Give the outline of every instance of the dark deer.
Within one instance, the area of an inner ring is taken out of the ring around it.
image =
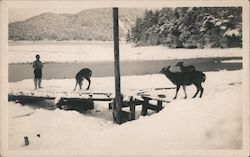
[[[206,75],[203,73],[199,71],[183,72],[172,72],[168,69],[170,69],[170,66],[164,68],[159,72],[165,75],[171,82],[177,86],[176,91],[176,93],[174,98],[175,100],[177,98],[177,94],[180,88],[180,86],[182,86],[185,94],[185,100],[187,97],[185,86],[187,85],[191,85],[193,84],[196,86],[197,90],[197,91],[193,97],[194,99],[200,90],[200,98],[202,97],[203,91],[204,90],[202,86],[201,87],[202,82],[204,82],[206,78]]]
[[[174,66],[178,67],[179,66],[182,72],[195,71],[195,67],[191,65],[187,66],[184,66],[183,63],[185,62],[179,62]]]
[[[77,73],[75,77],[76,81],[76,84],[74,89],[75,91],[78,83],[79,86],[81,90],[82,88],[82,83],[85,78],[88,82],[89,83],[87,88],[85,89],[87,90],[89,89],[91,82],[90,78],[92,74],[92,71],[91,70],[87,68],[84,68],[82,69]]]

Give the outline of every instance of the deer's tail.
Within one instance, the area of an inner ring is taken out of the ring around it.
[[[205,82],[206,78],[206,76],[203,72],[203,81],[201,82]]]

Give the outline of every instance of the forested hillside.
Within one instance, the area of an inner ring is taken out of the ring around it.
[[[157,10],[146,10],[145,14],[143,18],[137,18],[135,26],[130,29],[127,34],[127,41],[130,42],[136,43],[137,46],[148,45],[165,45],[172,48],[199,48],[218,47],[222,48],[237,47],[242,47],[242,7],[182,7],[180,8],[164,8]]]
[[[84,10],[76,14],[65,14],[45,13],[28,19],[24,21],[16,22],[9,24],[9,40],[100,40],[98,41],[112,40],[113,36],[112,9],[110,8],[99,8],[97,9],[90,9]],[[127,30],[131,28],[135,23],[137,17],[140,18],[144,15],[145,9],[143,8],[120,8],[119,13],[120,35],[121,39],[125,39],[126,37]]]

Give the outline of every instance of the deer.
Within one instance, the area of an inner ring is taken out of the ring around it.
[[[91,70],[87,68],[84,68],[82,69],[77,73],[75,77],[76,81],[76,84],[74,90],[75,91],[77,87],[78,84],[81,91],[82,87],[82,83],[85,78],[88,82],[88,87],[85,89],[87,90],[89,89],[91,82],[90,77],[92,76],[92,72]]]
[[[182,64],[185,62],[179,62],[174,66],[178,67],[179,65],[181,72],[195,71],[195,67],[193,65],[185,66]]]
[[[186,90],[186,86],[194,84],[197,90],[193,97],[191,98],[195,98],[200,91],[200,95],[199,97],[201,98],[204,90],[202,86],[201,85],[203,81],[204,83],[206,79],[206,75],[202,72],[198,71],[182,72],[172,72],[169,70],[171,66],[169,66],[161,69],[160,73],[164,74],[175,86],[176,84],[176,93],[174,98],[172,99],[176,99],[177,97],[178,92],[180,88],[180,86],[182,86],[185,94],[184,100],[185,99],[187,98]]]

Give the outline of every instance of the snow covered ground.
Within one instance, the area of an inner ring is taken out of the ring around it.
[[[140,107],[136,107],[137,115],[136,120],[119,125],[113,123],[112,118],[112,113],[108,108],[107,104],[100,102],[95,104],[95,109],[84,113],[80,113],[76,111],[54,110],[49,110],[44,106],[49,103],[53,104],[53,102],[41,102],[37,104],[23,106],[17,103],[9,102],[9,132],[8,136],[9,144],[9,150],[30,151],[57,151],[57,154],[63,155],[68,154],[71,156],[78,155],[109,155],[163,155],[170,150],[218,150],[233,149],[237,150],[242,148],[242,87],[242,70],[234,71],[206,72],[207,78],[203,86],[205,90],[202,98],[191,99],[196,90],[194,86],[187,86],[188,99],[183,99],[185,93],[180,89],[177,100],[172,100],[176,90],[158,91],[164,93],[171,102],[164,105],[164,109],[158,113],[151,112],[149,116],[143,117],[139,115],[140,111]],[[155,75],[133,76],[126,76],[121,78],[122,92],[128,94],[133,94],[135,90],[165,87],[173,87],[173,84],[161,74]],[[75,83],[73,79],[66,79],[62,80],[43,80],[44,89],[38,89],[42,91],[52,90],[72,92]],[[90,91],[114,91],[114,80],[111,76],[101,78],[93,78]],[[20,82],[10,83],[10,89],[33,89],[33,80],[25,80]],[[24,136],[29,136],[30,145],[24,147]]]
[[[34,62],[36,54],[40,54],[42,62],[83,62],[106,61],[114,61],[113,46],[113,42],[101,42],[103,43],[95,42],[11,42],[8,48],[8,63],[21,63]],[[162,46],[154,46],[134,47],[130,44],[126,44],[122,42],[120,44],[120,61],[129,60],[152,60],[175,59],[200,58],[209,57],[235,57],[242,56],[242,49],[238,48],[226,49],[170,49],[166,47]]]
[[[53,108],[54,101],[44,101],[23,105],[13,102],[8,102],[8,145],[9,151],[18,151],[19,155],[25,152],[25,156],[29,156],[32,151],[43,153],[47,156],[56,151],[55,155],[60,156],[100,155],[104,156],[117,155],[165,155],[167,151],[176,150],[238,150],[242,149],[242,111],[243,107],[242,90],[242,76],[243,70],[231,71],[224,71],[215,72],[206,72],[206,80],[203,85],[204,89],[204,94],[202,98],[191,99],[196,90],[194,86],[187,86],[188,99],[184,99],[184,91],[180,89],[177,100],[172,100],[175,94],[175,90],[162,90],[152,91],[151,88],[158,88],[175,87],[165,76],[160,74],[135,76],[122,76],[121,81],[122,92],[125,96],[132,95],[141,90],[148,91],[153,95],[163,94],[172,102],[163,104],[164,109],[158,113],[150,112],[147,117],[140,116],[141,106],[136,106],[136,120],[119,125],[113,123],[112,112],[108,108],[108,102],[96,102],[94,110],[84,113],[80,113],[76,111],[66,111]],[[109,42],[105,43],[87,42],[83,44],[79,42],[72,43],[68,42],[42,43],[19,43],[15,42],[10,44],[8,48],[8,59],[9,63],[23,63],[32,62],[35,58],[35,54],[40,54],[43,62],[80,62],[113,61],[113,44]],[[169,49],[163,46],[143,47],[133,47],[124,43],[120,43],[120,60],[151,60],[174,59],[200,58],[207,57],[242,57],[242,49],[235,48],[233,49]],[[75,83],[75,79],[61,79],[43,80],[43,88],[35,92],[32,78],[18,82],[9,83],[9,91],[27,90],[28,91],[33,90],[34,94],[48,94],[52,91],[56,93],[65,92],[75,96],[79,91],[74,92],[73,90]],[[89,92],[115,92],[114,77],[93,77]],[[28,136],[30,144],[28,146],[24,146],[24,136]],[[238,63],[240,60],[231,60],[224,63]],[[88,86],[85,81],[83,87]]]

